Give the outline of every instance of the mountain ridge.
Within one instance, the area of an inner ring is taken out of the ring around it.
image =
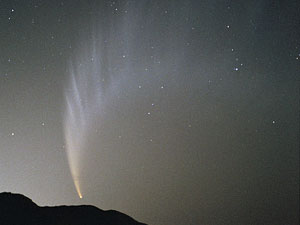
[[[0,224],[3,225],[146,225],[135,220],[131,217],[115,210],[103,210],[91,205],[71,205],[49,206],[40,206],[35,203],[29,198],[21,194],[8,192],[2,192],[0,195]]]

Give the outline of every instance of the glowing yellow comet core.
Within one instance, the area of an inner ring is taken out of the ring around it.
[[[83,197],[80,186],[80,162],[79,164],[80,153],[81,147],[80,149],[80,144],[78,140],[82,141],[83,140],[78,137],[74,135],[73,129],[68,128],[70,129],[66,129],[66,151],[70,170],[74,185],[77,193],[80,199],[84,198]]]
[[[79,184],[77,180],[74,180],[75,187],[77,192],[80,199],[82,199],[82,197],[83,197],[81,192],[80,189]]]

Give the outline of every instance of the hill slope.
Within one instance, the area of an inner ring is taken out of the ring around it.
[[[69,206],[41,207],[36,204],[30,199],[20,194],[16,194],[5,192],[0,193],[0,224],[3,225],[146,225],[136,221],[132,218],[118,211],[110,210],[105,211],[91,205]]]

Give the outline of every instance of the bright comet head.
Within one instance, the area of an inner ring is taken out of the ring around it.
[[[83,196],[82,195],[78,181],[79,180],[75,180],[74,178],[74,182],[77,193],[80,199],[82,199]]]

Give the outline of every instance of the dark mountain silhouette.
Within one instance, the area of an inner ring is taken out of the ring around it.
[[[118,211],[110,210],[105,211],[91,205],[69,206],[41,207],[36,204],[30,199],[20,194],[16,194],[5,192],[0,193],[0,224],[3,225],[146,225],[136,221],[132,218]]]

